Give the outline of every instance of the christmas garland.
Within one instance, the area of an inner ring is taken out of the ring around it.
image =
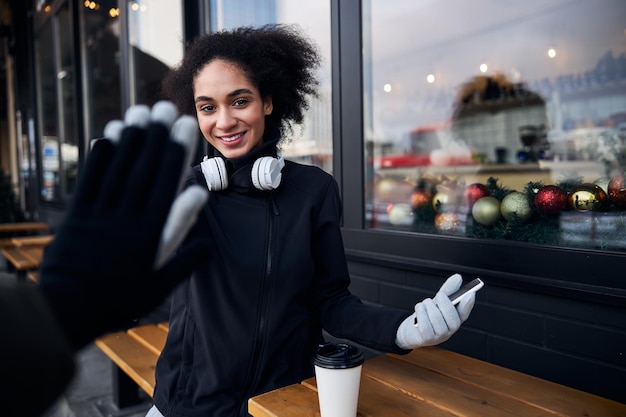
[[[544,184],[540,182],[529,182],[523,191],[512,190],[500,184],[497,178],[490,177],[486,184],[475,183],[465,186],[446,179],[435,181],[431,179],[421,179],[414,189],[411,198],[414,231],[422,233],[456,235],[485,239],[502,239],[549,245],[591,248],[626,250],[626,173],[608,179],[602,178],[592,183],[585,183],[582,178],[570,178],[557,184]]]

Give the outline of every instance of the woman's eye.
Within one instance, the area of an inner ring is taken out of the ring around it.
[[[236,106],[240,107],[243,106],[248,103],[248,100],[242,98],[234,101],[233,105]]]
[[[200,110],[204,112],[209,112],[214,110],[215,108],[215,106],[207,104],[200,107]]]

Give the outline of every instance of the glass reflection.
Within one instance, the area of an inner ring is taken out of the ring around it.
[[[74,63],[74,57],[71,12],[66,4],[59,11],[56,17],[59,43],[59,65],[57,77],[60,99],[59,115],[60,119],[60,138],[62,175],[65,197],[74,193],[78,173],[79,157],[78,143],[76,125],[76,103]]]
[[[562,0],[548,2],[526,1],[501,2],[490,0],[469,3],[459,0],[432,2],[414,2],[407,0],[370,0],[364,11],[364,102],[366,154],[366,224],[371,228],[522,241],[554,245],[625,250],[626,230],[621,217],[626,207],[626,36],[626,3],[616,0],[589,2]]]
[[[183,31],[182,2],[173,2],[169,0],[134,0],[127,3],[129,31],[131,77],[131,104],[145,104],[150,106],[159,100],[161,81],[169,69],[178,63],[182,59],[184,35]],[[168,30],[163,30],[166,26]]]
[[[108,6],[92,8],[86,6],[80,8],[83,35],[86,49],[83,58],[83,71],[85,79],[84,90],[86,107],[85,112],[85,121],[87,137],[93,139],[102,137],[104,128],[108,121],[119,118],[122,113],[120,67],[120,20],[115,8]]]
[[[50,19],[43,27],[35,43],[37,64],[37,77],[40,102],[38,111],[40,122],[42,173],[43,179],[40,190],[40,195],[44,201],[54,201],[59,199],[61,190],[60,186],[61,180],[59,173],[60,161],[59,138],[59,126],[57,114],[58,104],[57,106],[58,94],[56,86],[57,79],[54,52],[54,28]]]
[[[212,0],[210,4],[211,8],[211,26],[213,30],[229,29],[241,26],[257,26],[274,23],[297,24],[309,36],[314,40],[319,47],[323,61],[318,73],[319,85],[317,98],[312,98],[302,126],[294,126],[294,134],[283,146],[283,155],[288,159],[319,167],[332,174],[332,159],[333,140],[332,135],[331,56],[330,1],[303,2],[298,0],[232,0],[226,1]]]

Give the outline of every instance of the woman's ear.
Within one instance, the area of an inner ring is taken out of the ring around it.
[[[272,97],[268,95],[264,100],[264,114],[267,116],[271,114],[273,110],[273,108]]]

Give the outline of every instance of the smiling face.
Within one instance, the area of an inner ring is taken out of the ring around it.
[[[204,66],[194,79],[193,83],[195,107],[200,129],[206,139],[223,155],[227,158],[237,158],[243,156],[262,143],[265,126],[265,116],[272,113],[272,102],[270,96],[263,100],[258,89],[248,78],[243,71],[233,64],[224,60],[216,59]]]

